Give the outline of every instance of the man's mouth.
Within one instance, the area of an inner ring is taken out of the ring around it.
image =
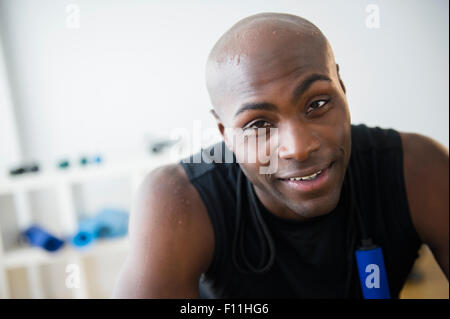
[[[298,177],[292,177],[287,179],[287,180],[294,181],[308,181],[316,179],[323,171],[324,170],[320,170],[308,176]]]
[[[322,187],[330,178],[330,171],[333,166],[334,161],[330,165],[323,169],[319,169],[311,174],[302,176],[291,176],[284,178],[278,178],[285,186],[295,190],[300,190],[304,192],[315,190]]]

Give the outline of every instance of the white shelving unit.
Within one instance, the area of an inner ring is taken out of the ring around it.
[[[57,272],[63,270],[58,279],[65,277],[64,268],[58,264],[77,264],[80,268],[81,289],[63,290],[63,296],[68,295],[74,298],[88,298],[92,296],[104,295],[108,292],[92,294],[89,288],[90,279],[96,279],[95,275],[89,276],[86,264],[92,263],[91,257],[114,255],[126,252],[128,246],[127,238],[99,241],[91,245],[86,250],[78,250],[67,244],[55,253],[49,253],[39,248],[27,246],[19,241],[21,231],[33,223],[47,222],[51,228],[43,227],[56,236],[66,239],[74,234],[77,228],[78,212],[84,208],[78,204],[84,200],[76,195],[89,188],[89,184],[101,181],[113,182],[118,180],[123,181],[128,185],[120,188],[133,194],[145,175],[154,168],[177,160],[165,155],[149,156],[129,162],[111,163],[81,167],[72,167],[66,170],[49,169],[45,168],[42,172],[12,177],[7,176],[5,166],[26,160],[25,152],[30,146],[20,139],[22,129],[20,119],[16,113],[16,103],[11,85],[3,47],[2,32],[0,32],[0,197],[0,298],[28,297],[37,298],[47,298],[50,292],[48,281],[56,277],[53,273],[45,278],[44,268],[55,268]],[[59,298],[59,294],[51,293],[51,297]],[[45,205],[41,208],[36,202],[42,204],[41,198]],[[64,288],[64,280],[58,286]],[[109,273],[110,278],[116,275]],[[44,211],[45,215],[39,215]],[[50,198],[46,195],[51,194]]]
[[[32,191],[51,190],[57,195],[53,202],[57,207],[57,216],[51,216],[60,226],[61,234],[66,238],[74,234],[77,228],[77,213],[73,193],[74,186],[100,180],[119,179],[126,180],[129,187],[129,191],[133,194],[146,174],[155,168],[171,162],[167,155],[158,155],[130,163],[104,164],[35,173],[20,176],[0,178],[0,197],[9,197],[14,203],[14,215],[18,225],[16,233],[10,231],[2,235],[2,227],[0,227],[0,298],[9,298],[13,297],[11,293],[14,283],[9,276],[10,271],[19,268],[25,269],[28,285],[29,295],[33,298],[46,298],[45,291],[39,269],[43,265],[49,265],[60,262],[79,265],[80,273],[80,289],[71,289],[71,298],[89,298],[90,294],[86,280],[86,270],[83,265],[85,257],[112,255],[119,253],[126,253],[128,246],[128,237],[98,241],[82,250],[75,248],[66,242],[62,249],[52,253],[47,252],[40,248],[28,246],[23,243],[14,247],[6,249],[4,245],[5,239],[9,242],[16,240],[7,237],[12,233],[19,238],[19,232],[33,222],[33,214],[28,195]],[[1,214],[6,212],[0,211],[0,224],[1,222]]]

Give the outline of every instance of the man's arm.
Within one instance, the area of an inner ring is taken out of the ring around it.
[[[183,168],[179,165],[174,164],[160,168],[149,174],[141,186],[132,209],[129,226],[130,250],[114,289],[113,298],[198,298],[198,284],[200,276],[208,267],[213,257],[214,239],[213,230],[205,207],[197,191],[189,181]]]
[[[412,221],[418,234],[423,242],[428,245],[448,280],[449,270],[449,154],[446,148],[431,138],[419,134],[411,133],[401,133],[404,155],[403,162],[406,188]]]

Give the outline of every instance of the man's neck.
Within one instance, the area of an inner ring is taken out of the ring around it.
[[[256,196],[265,208],[272,214],[284,219],[291,220],[304,221],[310,219],[300,215],[294,212],[284,205],[280,203],[270,194],[261,189],[257,186],[252,183],[253,190]]]

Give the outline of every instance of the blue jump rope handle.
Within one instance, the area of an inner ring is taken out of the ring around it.
[[[355,254],[357,263],[361,286],[364,298],[365,299],[391,299],[390,294],[385,266],[381,247],[375,246],[365,249],[364,248],[356,250]]]

